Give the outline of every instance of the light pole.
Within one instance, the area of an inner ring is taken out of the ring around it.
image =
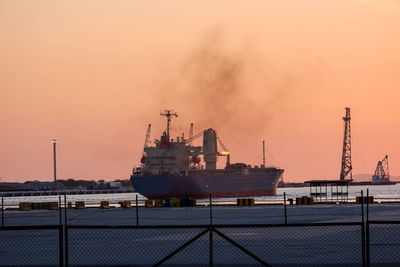
[[[57,189],[56,188],[56,148],[57,140],[55,139],[52,140],[53,146],[53,161],[54,167],[53,165],[54,171],[54,181],[53,190]]]

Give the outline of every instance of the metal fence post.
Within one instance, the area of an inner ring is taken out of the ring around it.
[[[326,201],[326,205],[328,202],[327,193],[328,189],[327,185],[328,186],[326,183],[325,187]]]
[[[62,225],[62,206],[61,197],[59,194],[59,224]]]
[[[369,190],[367,187],[367,191],[366,216],[366,252],[366,266],[370,267],[370,240],[369,223]]]
[[[369,217],[369,190],[367,187],[367,194],[366,199],[367,197],[366,208],[366,221],[368,221]]]
[[[63,231],[63,227],[60,223],[58,230],[59,230],[59,266],[64,266],[64,252]]]
[[[209,217],[210,221],[210,225],[214,224],[213,223],[212,204],[212,197],[210,193],[209,198],[209,212],[210,216]]]
[[[138,195],[136,195],[136,225],[138,226],[139,225],[139,221],[138,208]]]
[[[362,219],[361,232],[362,250],[362,265],[363,267],[367,266],[365,264],[365,230],[364,213],[364,201],[363,190],[361,190],[361,213]]]
[[[2,227],[4,227],[4,199],[2,196]]]
[[[64,235],[65,239],[64,243],[65,251],[65,266],[67,266],[69,265],[68,260],[69,262],[68,247],[68,235],[67,218],[67,205],[66,192],[64,195]]]
[[[286,199],[286,192],[284,192],[284,215],[285,219],[284,217],[285,221],[285,224],[287,224],[287,214]]]
[[[209,235],[209,265],[210,267],[213,266],[213,229],[212,224],[213,226],[212,206],[212,196],[210,193],[209,200],[209,206],[210,218]]]

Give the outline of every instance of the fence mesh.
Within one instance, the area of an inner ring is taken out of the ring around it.
[[[165,266],[208,266],[211,258],[214,266],[261,266],[263,262],[273,266],[362,266],[362,230],[361,223],[346,223],[332,224],[280,225],[240,225],[156,226],[131,227],[125,226],[68,226],[68,261],[71,266],[83,265],[98,266],[132,265],[147,266],[161,263]],[[61,226],[51,226],[31,227],[0,227],[0,266],[58,266],[60,262],[60,245],[63,241],[60,237]],[[371,266],[400,266],[400,222],[368,222],[367,240],[370,245],[365,247],[369,253]],[[210,237],[212,241],[210,252]]]
[[[292,226],[244,228],[226,228],[220,229],[221,232],[269,264],[273,266],[277,264],[301,266],[305,265],[346,264],[352,265],[362,263],[362,254],[361,225],[334,225],[330,226]],[[224,243],[215,242],[216,250],[221,248],[221,252],[216,260],[218,262],[237,262],[245,264],[246,260],[244,253],[224,254]]]
[[[177,227],[175,228],[72,228],[68,228],[68,244],[69,264],[73,265],[77,264],[82,265],[153,265],[160,261],[169,254],[206,229],[202,228],[181,228]],[[191,253],[189,257],[185,257],[186,263],[197,262],[204,258],[204,255],[196,252],[195,254]],[[198,243],[193,243],[194,249],[202,244],[202,240],[197,240]],[[175,263],[176,259],[171,258],[170,261]]]
[[[59,266],[60,261],[59,248],[60,241],[59,236],[60,230],[57,228],[40,229],[30,228],[19,229],[13,228],[0,228],[0,266]]]
[[[272,227],[247,227],[215,226],[216,230],[212,232],[212,260],[215,266],[252,265],[260,265],[264,262],[271,265],[289,265],[293,266],[308,265],[325,265],[329,264],[346,265],[361,265],[362,261],[361,225],[299,226],[282,226]],[[69,263],[73,265],[77,264],[90,265],[153,265],[160,262],[166,257],[181,247],[180,251],[163,262],[166,266],[185,265],[208,265],[210,260],[210,234],[206,226],[197,228],[70,228],[68,232]],[[196,237],[200,237],[186,246],[183,245]]]
[[[388,222],[386,223],[378,223],[380,224],[369,223],[370,261],[372,266],[400,266],[400,222],[392,223]]]

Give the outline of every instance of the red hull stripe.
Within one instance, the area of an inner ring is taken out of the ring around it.
[[[213,198],[230,198],[239,197],[262,196],[267,196],[276,195],[276,189],[270,189],[266,190],[254,190],[235,192],[219,192],[211,193]],[[202,192],[204,193],[198,193],[176,194],[171,193],[165,194],[145,194],[144,196],[148,198],[153,200],[158,199],[166,199],[174,197],[177,198],[181,198],[202,199],[209,198],[210,193]]]

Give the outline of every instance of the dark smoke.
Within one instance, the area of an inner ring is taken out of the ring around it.
[[[194,115],[197,129],[214,128],[220,131],[224,129],[231,131],[242,131],[244,135],[248,135],[249,130],[254,134],[264,131],[273,120],[276,107],[283,104],[290,95],[293,88],[294,79],[288,75],[278,75],[273,69],[263,70],[259,66],[269,66],[253,55],[249,44],[242,49],[235,51],[224,46],[223,34],[220,29],[215,29],[206,33],[204,39],[184,61],[181,79],[182,88],[178,94],[180,101],[176,106],[183,108],[182,112],[189,112]],[[265,71],[270,71],[269,75]]]
[[[193,103],[198,111],[201,115],[201,120],[208,123],[219,124],[221,123],[228,124],[232,122],[237,114],[237,103],[247,102],[248,100],[243,89],[244,59],[237,55],[230,55],[224,52],[220,46],[221,40],[218,32],[213,32],[207,36],[198,50],[187,60],[183,74],[183,78],[188,82],[190,87],[193,92],[198,92],[193,99]]]

